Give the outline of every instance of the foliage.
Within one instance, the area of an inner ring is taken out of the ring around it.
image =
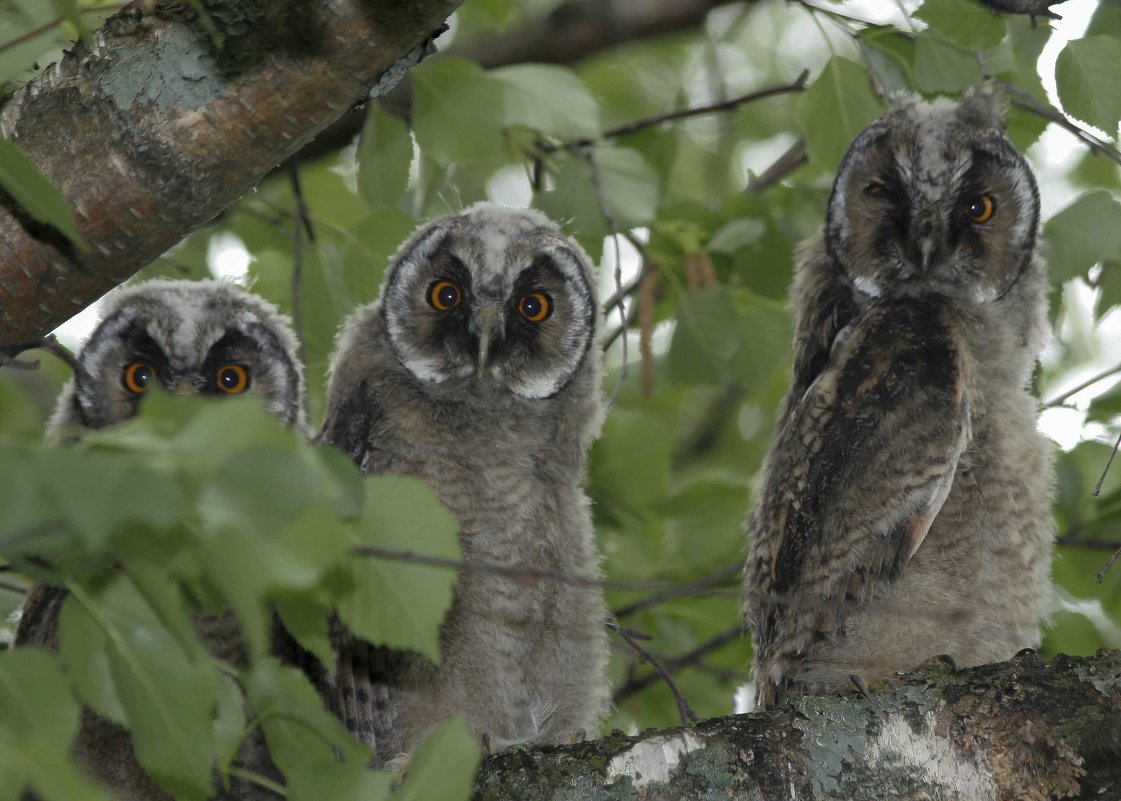
[[[637,274],[651,276],[642,316],[652,341],[651,394],[642,391],[637,332],[621,337],[608,351],[611,410],[591,455],[588,478],[611,606],[624,625],[652,636],[642,645],[673,668],[681,692],[702,718],[728,712],[749,660],[749,642],[728,634],[738,626],[738,580],[729,570],[743,558],[742,523],[788,377],[790,322],[785,302],[794,246],[820,226],[833,170],[855,132],[886,108],[889,91],[952,95],[989,74],[1015,88],[1008,132],[1037,168],[1044,197],[1043,244],[1054,284],[1055,343],[1036,379],[1043,398],[1052,398],[1121,358],[1100,332],[1116,331],[1121,294],[1121,173],[1107,155],[1092,155],[1056,125],[1043,132],[1047,121],[1022,106],[1048,102],[1036,61],[1053,31],[1024,17],[995,15],[972,0],[928,0],[906,18],[865,25],[845,6],[768,2],[718,7],[702,29],[618,47],[571,66],[515,65],[486,70],[460,55],[469,44],[543,14],[553,4],[482,0],[460,10],[453,45],[415,70],[409,123],[372,104],[358,145],[300,166],[301,198],[315,236],[293,257],[298,202],[289,175],[279,172],[142,274],[205,275],[220,244],[236,241],[251,257],[247,280],[255,291],[292,314],[298,284],[300,326],[308,367],[312,420],[323,417],[326,365],[339,324],[355,307],[375,299],[388,259],[417,223],[485,198],[535,205],[561,221],[602,266],[604,298],[618,289],[612,276],[621,253],[628,271],[625,304],[606,315],[609,333],[639,302]],[[269,608],[276,608],[305,649],[325,659],[329,608],[368,637],[434,655],[438,621],[449,600],[452,572],[352,555],[361,544],[455,558],[454,524],[422,485],[400,479],[361,480],[344,456],[306,444],[248,404],[147,399],[140,419],[63,451],[38,446],[42,424],[66,371],[48,360],[39,372],[0,371],[0,550],[20,573],[70,587],[59,657],[33,652],[0,654],[0,769],[53,798],[101,798],[95,789],[78,790],[62,742],[72,735],[78,701],[134,728],[145,765],[182,798],[205,797],[211,764],[225,772],[246,725],[263,727],[292,797],[386,797],[388,778],[358,771],[364,753],[319,706],[304,678],[267,656]],[[1109,453],[1100,440],[1121,423],[1120,369],[1085,392],[1054,405],[1090,422],[1078,447],[1057,454],[1056,527],[1066,543],[1121,544],[1121,479],[1115,467],[1098,498],[1090,494]],[[1047,636],[1044,651],[1086,653],[1121,640],[1121,573],[1094,579],[1109,550],[1072,544],[1061,546],[1054,570],[1064,604]],[[1059,101],[1074,123],[1101,129],[1103,145],[1116,149],[1121,82],[1107,79],[1121,47],[1113,4],[1102,2],[1085,37],[1065,44],[1054,69]],[[463,798],[477,755],[462,727],[451,724],[418,752],[400,795]],[[674,725],[678,720],[673,694],[620,646],[611,679],[624,693],[604,729]],[[218,663],[197,640],[192,615],[232,608],[246,637],[246,664]],[[724,108],[719,112],[603,135],[626,123],[793,82],[803,67],[811,71],[810,88]],[[8,2],[0,10],[11,37],[44,21]],[[44,49],[0,52],[0,78],[12,78]],[[51,712],[28,729],[26,706],[40,703]],[[442,774],[428,776],[422,767],[438,749]],[[12,609],[21,597],[5,589],[0,598]],[[679,589],[709,575],[701,589]]]

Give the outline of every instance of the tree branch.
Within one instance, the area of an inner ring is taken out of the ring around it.
[[[967,799],[973,801],[1036,798],[1112,798],[1121,786],[1121,652],[1104,652],[1080,660],[1060,655],[1047,665],[1032,651],[1011,661],[955,672],[933,666],[871,693],[869,697],[807,696],[770,713],[716,718],[692,727],[626,736],[618,732],[600,740],[567,746],[508,751],[488,758],[476,779],[475,801],[555,801],[577,798],[587,801],[698,801],[717,797],[759,801],[825,799]]]
[[[215,9],[236,11],[219,50],[190,9],[170,4],[157,16],[130,7],[107,20],[90,48],[79,45],[7,99],[0,111],[0,133],[16,144],[62,191],[90,251],[61,250],[39,239],[19,222],[20,209],[0,209],[0,352],[10,353],[19,343],[34,342],[226,207],[352,105],[384,93],[426,53],[432,37],[461,0],[420,0],[407,4],[379,0],[333,0],[295,4],[282,0],[216,0],[208,6],[214,19],[224,19]]]

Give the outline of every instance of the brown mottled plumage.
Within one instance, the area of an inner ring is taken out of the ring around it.
[[[755,649],[753,670],[761,705],[770,707],[787,695],[843,687],[852,675],[882,677],[946,653],[962,666],[1001,660],[1037,643],[1050,600],[1052,474],[1050,448],[1036,429],[1037,401],[1029,391],[1030,376],[1046,335],[1045,269],[1033,254],[1039,214],[1037,187],[1028,165],[1003,136],[999,105],[986,87],[966,94],[961,103],[907,99],[857,137],[839,168],[824,232],[801,246],[792,296],[797,312],[794,376],[767,459],[755,509],[749,519],[744,611]]]
[[[332,365],[326,417],[320,437],[349,453],[366,474],[402,474],[424,479],[458,518],[465,561],[556,571],[591,578],[599,575],[588,500],[582,488],[585,454],[602,416],[598,353],[594,341],[598,318],[590,262],[581,249],[539,212],[480,204],[419,229],[395,257],[379,301],[356,312],[343,329]],[[520,581],[486,572],[462,572],[441,631],[441,664],[435,665],[418,655],[396,653],[344,637],[339,640],[338,675],[324,690],[351,730],[376,748],[379,765],[406,752],[434,725],[457,713],[494,748],[521,742],[554,743],[581,729],[592,733],[607,708],[605,606],[600,589],[547,580]]]

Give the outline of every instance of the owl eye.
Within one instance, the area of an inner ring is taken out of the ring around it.
[[[543,292],[535,292],[521,298],[518,305],[519,311],[525,319],[535,323],[542,322],[551,315],[551,299],[549,295]]]
[[[125,369],[122,378],[123,386],[130,392],[136,395],[143,394],[156,375],[154,368],[150,364],[139,362],[132,362]]]
[[[438,311],[448,311],[458,306],[461,301],[461,292],[455,284],[445,280],[434,281],[428,288],[428,303]]]
[[[218,389],[227,394],[239,394],[247,390],[250,384],[249,373],[244,366],[237,364],[227,364],[216,371],[215,376],[215,383]]]
[[[965,212],[969,219],[977,223],[983,223],[989,220],[992,216],[995,210],[995,202],[989,194],[985,193],[967,200],[965,204]]]
[[[886,187],[882,184],[878,182],[869,182],[864,188],[864,194],[871,196],[882,196],[886,191]]]

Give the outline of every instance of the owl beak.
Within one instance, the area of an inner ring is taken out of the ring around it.
[[[502,310],[500,305],[496,303],[484,303],[478,307],[471,321],[471,329],[478,339],[477,376],[483,377],[489,364],[492,343],[501,336],[502,316]]]
[[[174,386],[174,392],[181,394],[195,394],[195,386],[193,381],[189,379],[183,379]]]
[[[912,241],[916,243],[917,249],[917,266],[920,276],[927,277],[940,259],[940,249],[939,245],[943,238],[942,222],[941,215],[934,210],[917,215],[912,231]]]

